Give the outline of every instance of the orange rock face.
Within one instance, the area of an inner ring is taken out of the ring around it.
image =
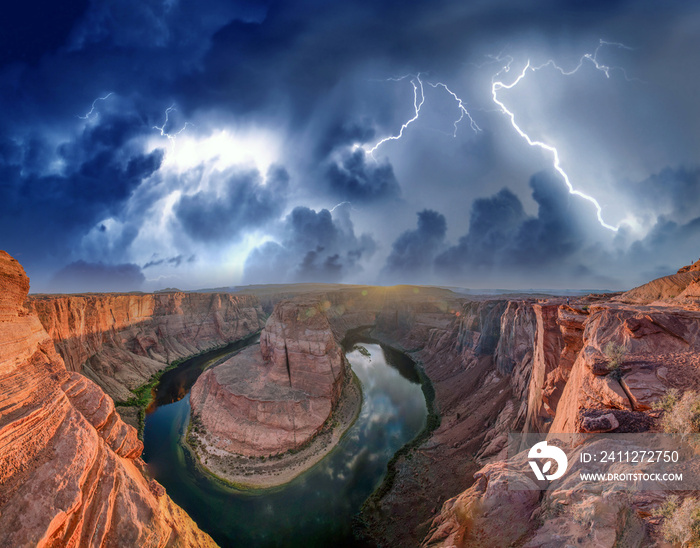
[[[700,389],[700,312],[668,301],[652,306],[622,304],[618,301],[593,300],[585,305],[509,302],[502,317],[497,358],[500,370],[511,370],[512,376],[504,391],[509,391],[502,412],[482,425],[484,436],[476,455],[483,468],[474,475],[474,484],[445,501],[424,536],[423,547],[522,545],[528,547],[575,545],[617,546],[622,545],[655,545],[660,539],[643,522],[670,493],[601,495],[578,488],[576,477],[541,494],[529,499],[526,492],[503,490],[502,484],[527,481],[527,465],[523,452],[504,463],[505,428],[515,432],[634,432],[658,429],[658,412],[650,413],[654,404],[672,388],[681,392]],[[446,415],[440,428],[432,436],[433,443],[447,437],[448,430],[454,439],[461,422]],[[471,395],[486,408],[490,373]],[[527,422],[509,419],[517,405],[526,407]],[[580,515],[604,516],[583,526]],[[524,382],[529,388],[526,403],[519,395]],[[619,369],[612,375],[610,367],[616,352]],[[531,315],[515,313],[522,306],[532,308]],[[557,508],[557,516],[551,516],[551,508]],[[430,455],[440,455],[438,446]],[[535,321],[522,321],[530,315]],[[629,544],[632,532],[636,542]],[[517,365],[530,361],[526,368]]]
[[[132,395],[130,390],[147,382],[152,375],[174,360],[184,357],[243,338],[260,330],[264,324],[264,314],[256,298],[225,293],[188,293],[177,292],[156,294],[121,294],[32,296],[29,300],[29,307],[35,311],[45,329],[54,341],[69,370],[80,372],[96,382],[117,401],[128,400]]]
[[[214,546],[212,539],[200,530],[182,510],[144,478],[139,457],[143,448],[134,429],[124,424],[115,412],[112,400],[97,385],[77,373],[68,371],[36,314],[24,307],[29,281],[20,265],[5,252],[0,252],[0,436],[0,546]]]
[[[339,397],[345,372],[344,357],[332,331],[321,299],[305,297],[294,301],[282,301],[276,306],[261,335],[260,346],[249,348],[220,365],[205,372],[193,386],[190,399],[193,412],[214,440],[216,448],[232,453],[259,456],[281,453],[303,445],[319,431],[329,416]]]
[[[249,348],[222,364],[205,372],[192,387],[190,401],[193,411],[206,432],[210,449],[251,456],[264,456],[280,453],[304,445],[321,429],[337,403],[345,374],[345,361],[339,343],[349,331],[357,328],[376,326],[382,338],[389,341],[398,336],[401,345],[417,345],[452,326],[457,309],[441,297],[451,295],[448,291],[433,289],[414,292],[414,288],[368,288],[345,289],[324,293],[309,294],[278,303],[261,334],[260,347]]]

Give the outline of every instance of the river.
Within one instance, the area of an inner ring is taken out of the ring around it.
[[[427,414],[426,403],[413,362],[404,354],[378,344],[358,343],[345,354],[362,385],[363,401],[359,417],[333,451],[314,467],[286,485],[268,491],[246,492],[237,491],[198,471],[182,444],[190,413],[189,390],[204,369],[247,344],[239,343],[233,346],[190,359],[164,374],[156,390],[155,398],[146,415],[144,435],[144,458],[153,477],[163,485],[173,500],[187,511],[201,529],[209,533],[220,546],[273,547],[327,547],[359,546],[352,536],[352,519],[367,498],[383,480],[388,462],[397,450],[412,439],[425,427]]]

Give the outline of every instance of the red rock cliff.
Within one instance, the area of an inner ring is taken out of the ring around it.
[[[680,393],[700,390],[700,316],[695,302],[664,300],[649,306],[621,304],[618,299],[593,298],[571,306],[534,303],[532,309],[535,320],[526,405],[528,418],[522,430],[511,421],[512,431],[566,432],[624,432],[659,431],[659,412],[652,411],[653,405],[673,388]],[[476,461],[484,466],[473,476],[476,481],[444,502],[423,541],[424,547],[475,546],[494,547],[515,544],[530,548],[556,545],[617,546],[651,546],[664,542],[659,538],[658,525],[650,527],[648,521],[670,492],[601,494],[582,488],[575,475],[545,491],[518,491],[507,487],[515,482],[528,482],[529,467],[523,453],[504,462],[505,454],[485,451],[482,445]],[[484,425],[487,439],[497,435],[504,410],[496,421]],[[620,351],[619,368],[615,375],[610,374],[611,348]],[[591,521],[582,520],[581,515],[596,516]],[[510,343],[507,355],[518,346]],[[648,300],[658,299],[658,292],[654,292]],[[500,345],[505,335],[502,322]],[[651,282],[652,290],[660,285]],[[471,397],[480,398],[478,391]]]
[[[172,361],[243,338],[261,329],[264,324],[264,314],[256,297],[222,293],[188,293],[177,292],[154,294],[121,294],[32,296],[28,302],[55,343],[69,370],[80,372],[96,382],[116,400],[128,400],[132,395],[130,390],[148,381],[151,376]]]
[[[29,280],[20,265],[5,252],[0,251],[0,546],[215,546],[213,540],[196,526],[182,509],[175,505],[156,482],[146,480],[141,471],[143,464],[138,458],[143,448],[134,429],[124,424],[115,412],[112,399],[90,380],[73,371],[68,371],[37,315],[23,305],[29,288]]]
[[[207,433],[207,440],[215,449],[237,454],[260,456],[281,453],[302,446],[318,433],[330,415],[339,397],[345,373],[345,362],[326,315],[327,301],[314,297],[305,296],[292,301],[283,301],[278,303],[261,334],[260,346],[249,348],[220,365],[205,372],[193,386],[190,400],[193,411]]]

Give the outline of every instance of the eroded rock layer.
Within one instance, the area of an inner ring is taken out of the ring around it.
[[[175,360],[243,338],[260,330],[264,324],[264,314],[256,297],[249,295],[241,296],[228,293],[192,293],[171,292],[154,294],[44,295],[32,296],[28,302],[29,307],[36,312],[44,328],[53,340],[68,369],[82,373],[97,383],[117,401],[128,400],[132,395],[130,390],[147,382],[153,374]]]
[[[409,452],[392,462],[391,483],[362,510],[367,534],[381,546],[525,546],[576,545],[625,546],[654,545],[660,538],[646,522],[668,493],[661,492],[624,497],[585,493],[568,482],[541,495],[507,489],[509,482],[529,482],[526,458],[505,461],[509,432],[633,432],[658,429],[660,413],[651,409],[672,388],[681,393],[700,389],[700,288],[694,265],[671,277],[616,297],[595,294],[582,299],[539,299],[523,296],[469,298],[444,290],[409,286],[392,288],[351,287],[315,293],[279,303],[261,336],[261,346],[203,374],[191,392],[192,407],[223,450],[253,455],[273,454],[305,443],[326,420],[338,396],[344,363],[337,343],[355,329],[408,352],[430,380],[441,422]],[[206,347],[226,338],[239,338],[261,318],[254,299],[186,295],[39,297],[29,303],[42,319],[20,306],[29,285],[19,266],[6,257],[0,279],[8,288],[0,294],[0,526],[5,544],[88,544],[107,539],[136,545],[198,544],[197,529],[156,485],[146,483],[138,471],[140,443],[116,416],[110,398],[74,370],[81,369],[117,393],[144,380],[176,355],[192,354],[201,332]],[[67,372],[53,346],[54,340],[72,365]],[[602,516],[591,529],[576,516]],[[37,497],[46,488],[56,496]],[[611,374],[613,352],[620,354]]]
[[[502,420],[510,404],[524,403],[520,396],[507,402],[497,419],[483,425],[487,436],[475,457],[481,468],[473,477],[474,481],[466,490],[458,490],[439,507],[421,543],[426,547],[477,546],[490,547],[516,545],[529,548],[570,545],[611,547],[663,545],[655,512],[672,493],[662,491],[625,493],[583,488],[576,473],[550,485],[547,491],[518,491],[518,485],[533,481],[525,451],[507,460],[502,448],[506,442],[504,424],[515,432],[528,431],[558,433],[659,431],[662,413],[653,406],[674,389],[679,394],[700,389],[700,318],[696,302],[661,300],[654,306],[631,305],[593,295],[568,306],[554,301],[530,304],[535,320],[532,342],[532,364],[510,378],[510,392],[516,396],[523,382],[529,384],[525,424]],[[510,349],[499,354],[512,355],[518,348],[505,327],[518,328],[504,313],[500,341],[507,337]],[[651,299],[658,299],[660,283],[635,294],[639,295],[651,289]],[[525,338],[514,337],[522,342],[528,339],[528,330],[519,329]],[[481,401],[483,395],[479,390],[471,396]],[[518,353],[527,360],[530,350]],[[438,441],[442,427],[432,436]],[[382,511],[390,506],[383,501]],[[383,542],[388,536],[378,535]]]
[[[261,334],[260,347],[251,347],[220,365],[205,372],[193,386],[190,400],[193,412],[209,435],[212,444],[218,449],[237,454],[260,456],[280,453],[303,446],[322,428],[338,400],[345,372],[344,356],[336,340],[325,312],[324,300],[305,297],[292,301],[283,301],[276,306]]]
[[[124,424],[115,412],[112,399],[90,380],[75,372],[68,371],[36,314],[24,306],[30,282],[20,265],[5,252],[0,254],[0,546],[215,546],[214,542],[166,495],[160,485],[143,477],[140,457],[143,447],[133,428]]]

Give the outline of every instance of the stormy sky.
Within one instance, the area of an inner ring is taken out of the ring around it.
[[[674,271],[700,257],[700,5],[692,2],[475,0],[459,2],[395,0],[265,2],[217,0],[99,0],[64,3],[27,2],[7,8],[0,23],[0,246],[19,260],[31,278],[33,292],[182,289],[285,282],[424,283],[475,288],[627,288]]]

